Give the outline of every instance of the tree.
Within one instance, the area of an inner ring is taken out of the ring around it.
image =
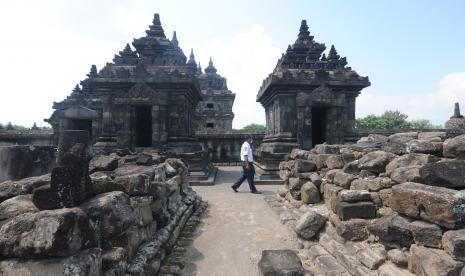
[[[265,125],[252,123],[253,124],[250,124],[242,128],[242,130],[247,130],[258,131],[262,131],[266,130],[266,129]]]
[[[421,119],[417,120],[414,120],[410,121],[411,127],[417,129],[426,129],[441,128],[441,126],[436,126],[432,124],[429,120],[425,119]]]
[[[14,128],[12,124],[10,123],[12,122],[8,122],[7,126],[6,127],[7,130],[14,130]]]
[[[0,123],[0,129],[3,129],[4,127],[2,123]]]
[[[368,129],[405,129],[412,128],[416,129],[437,128],[437,126],[434,126],[428,119],[423,119],[407,121],[408,115],[402,113],[398,111],[385,111],[382,115],[378,116],[372,114],[362,118],[356,119],[356,127],[363,130]]]

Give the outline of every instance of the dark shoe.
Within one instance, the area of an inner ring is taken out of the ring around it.
[[[236,190],[238,189],[233,186],[230,187],[234,190],[234,192],[238,193],[236,192],[239,192]]]
[[[253,191],[250,193],[257,194],[262,194],[262,192],[258,191]]]

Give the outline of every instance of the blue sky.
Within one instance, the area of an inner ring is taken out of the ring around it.
[[[465,1],[274,1],[209,1],[171,1],[87,0],[75,1],[53,0],[32,1],[21,0],[17,1],[2,1],[0,8],[0,59],[2,63],[0,74],[3,86],[0,90],[0,122],[5,123],[9,121],[28,126],[35,122],[44,126],[42,119],[50,116],[52,102],[62,100],[85,75],[93,63],[100,68],[135,37],[143,36],[155,12],[159,12],[167,37],[176,29],[180,45],[187,55],[193,47],[198,61],[205,65],[211,55],[219,73],[228,79],[229,88],[236,94],[234,127],[239,128],[251,122],[264,123],[264,110],[254,100],[262,79],[272,71],[278,58],[288,45],[295,41],[301,19],[307,19],[312,34],[318,42],[325,43],[328,49],[333,43],[341,56],[347,57],[350,66],[360,74],[369,76],[372,86],[362,91],[357,106],[357,117],[372,113],[379,114],[388,109],[398,109],[413,118],[428,118],[436,124],[443,124],[452,113],[454,102],[459,101],[465,110],[465,15]]]

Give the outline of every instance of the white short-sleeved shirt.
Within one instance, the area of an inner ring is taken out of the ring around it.
[[[241,161],[245,161],[245,160],[244,156],[247,155],[248,159],[249,162],[253,162],[253,153],[251,145],[247,142],[244,142],[242,145],[241,150]]]

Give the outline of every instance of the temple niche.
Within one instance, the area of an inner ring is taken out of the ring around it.
[[[294,44],[289,46],[287,50],[278,61],[274,70],[263,82],[257,96],[257,102],[260,102],[265,109],[266,117],[266,134],[256,159],[257,172],[264,178],[276,178],[278,164],[293,148],[310,149],[317,144],[326,143],[334,144],[344,142],[346,137],[355,136],[355,108],[356,98],[362,89],[370,85],[368,78],[359,75],[347,65],[346,57],[340,57],[333,45],[327,56],[323,53],[326,49],[325,45],[314,41],[308,30],[306,20],[302,20],[298,37]]]
[[[197,76],[199,81],[203,99],[197,106],[195,114],[195,129],[199,131],[220,130],[232,130],[232,123],[234,116],[232,109],[235,98],[235,94],[228,89],[226,79],[217,73],[217,69],[215,68],[211,59],[211,57],[208,66],[203,73],[199,63]]]
[[[146,36],[135,39],[132,44],[135,50],[128,44],[119,54],[115,56],[112,63],[108,63],[98,72],[94,64],[86,78],[81,82],[65,100],[54,104],[54,112],[48,121],[53,127],[56,141],[64,130],[87,130],[90,134],[96,150],[109,151],[118,148],[128,148],[134,150],[146,148],[156,148],[172,157],[183,158],[187,161],[190,170],[198,178],[207,178],[213,168],[206,157],[207,153],[194,136],[194,111],[202,97],[197,75],[197,66],[192,67],[187,61],[174,32],[172,40],[166,38],[159,15],[155,14],[152,24],[146,32]]]

